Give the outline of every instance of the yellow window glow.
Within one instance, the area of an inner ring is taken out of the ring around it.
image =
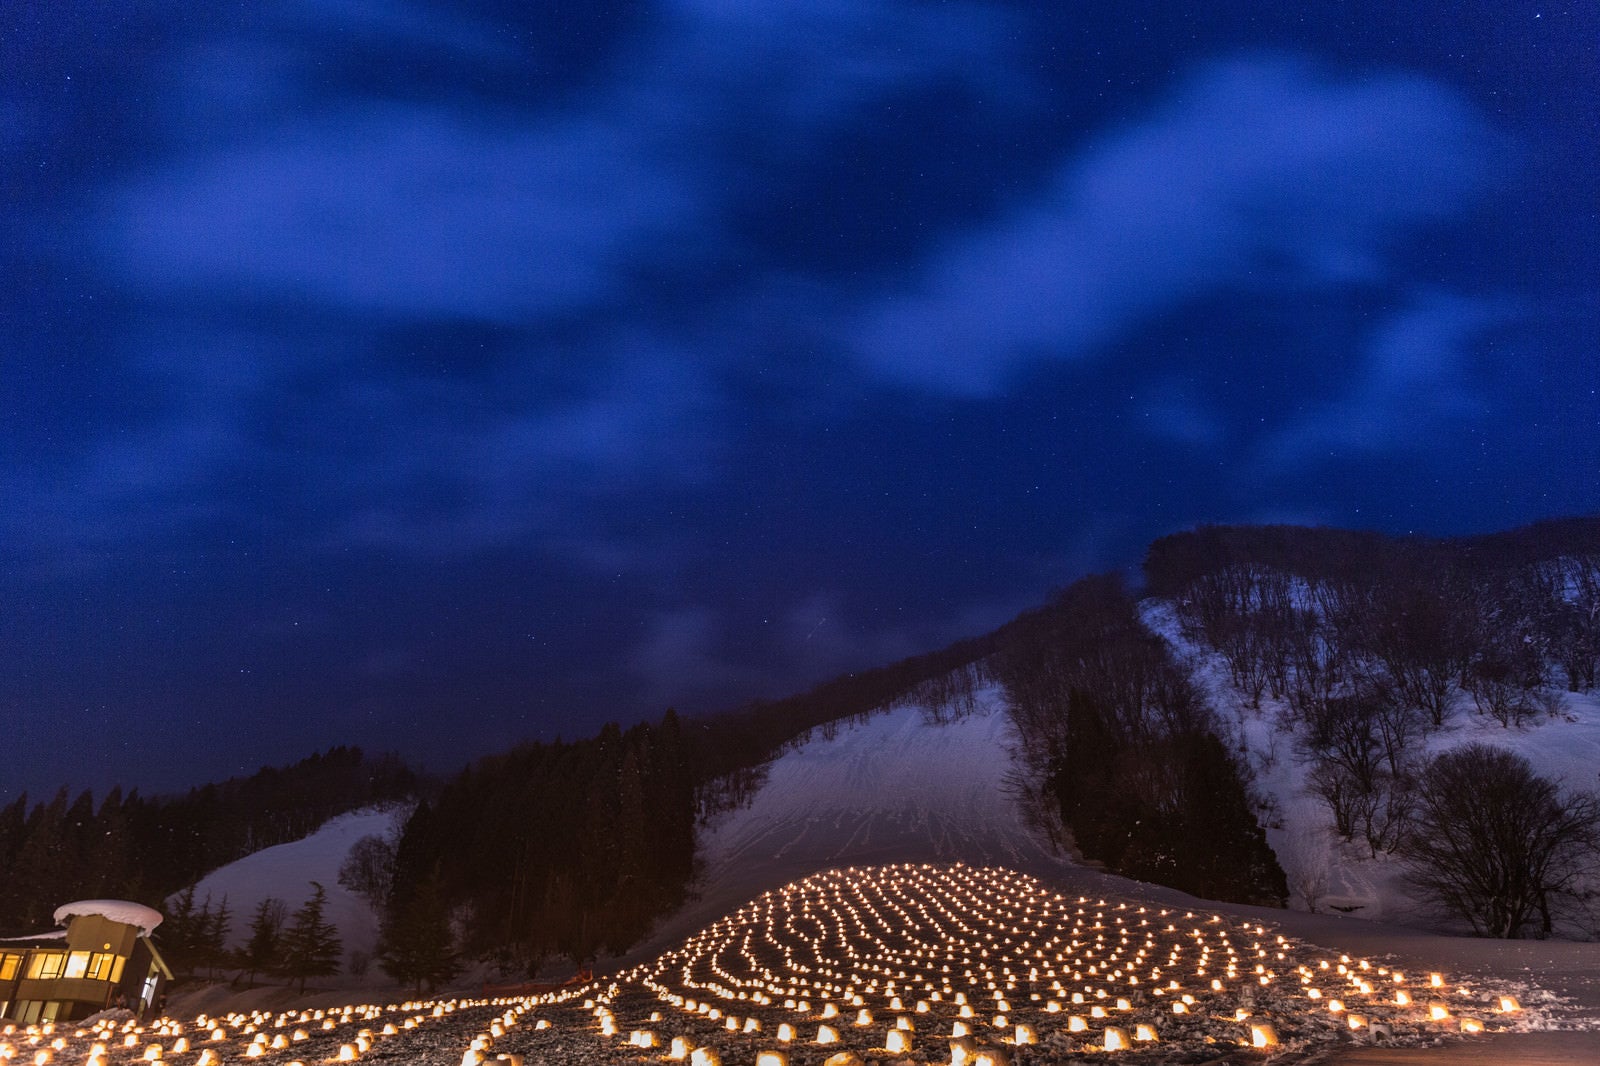
[[[34,955],[30,961],[28,971],[28,979],[54,979],[61,975],[66,959],[65,953],[59,952],[42,952]]]

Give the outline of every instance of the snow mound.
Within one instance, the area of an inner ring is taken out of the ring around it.
[[[53,914],[53,920],[59,925],[64,925],[71,917],[87,915],[100,915],[111,921],[137,927],[141,936],[148,936],[163,920],[163,916],[155,909],[129,901],[98,899],[73,902],[58,907]]]
[[[377,941],[379,918],[367,902],[338,883],[338,871],[353,844],[368,835],[385,836],[399,830],[409,813],[409,807],[400,806],[351,812],[328,821],[315,832],[301,840],[264,849],[211,872],[194,886],[197,905],[209,897],[213,911],[225,897],[233,917],[227,941],[230,947],[242,946],[249,937],[249,919],[258,905],[267,898],[282,899],[290,915],[313,894],[312,882],[321,883],[327,894],[326,918],[338,929],[346,956],[358,951],[370,956]]]

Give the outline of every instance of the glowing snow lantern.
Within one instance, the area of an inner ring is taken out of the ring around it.
[[[692,1046],[688,1038],[680,1035],[672,1039],[667,1058],[673,1061],[684,1061],[692,1050]]]
[[[1444,1003],[1438,1001],[1434,1001],[1429,1003],[1429,1015],[1431,1020],[1436,1021],[1442,1021],[1446,1020],[1450,1017],[1450,1013],[1447,1007]]]
[[[357,1051],[353,1044],[342,1044],[339,1049],[337,1057],[338,1061],[355,1061],[357,1058]]]
[[[777,1030],[776,1036],[779,1041],[786,1042],[792,1041],[795,1035],[795,1031],[792,1025],[788,1023],[781,1023]]]
[[[1469,1033],[1478,1033],[1484,1031],[1484,1023],[1479,1019],[1468,1017],[1463,1017],[1460,1021],[1460,1028],[1462,1032]]]
[[[1081,1016],[1069,1016],[1068,1023],[1068,1030],[1072,1032],[1079,1032],[1087,1030],[1086,1020]]]
[[[1114,1027],[1108,1027],[1104,1032],[1104,1049],[1108,1051],[1122,1050],[1129,1047],[1129,1041],[1127,1033],[1122,1029]]]
[[[756,1066],[788,1066],[789,1060],[786,1052],[775,1050],[760,1051],[756,1057]]]
[[[888,1030],[884,1047],[889,1053],[908,1053],[911,1049],[911,1044],[909,1036],[905,1030],[896,1028]]]
[[[1136,1028],[1134,1036],[1136,1041],[1147,1042],[1158,1042],[1158,1037],[1155,1028],[1149,1024],[1138,1024]]]
[[[1251,1045],[1257,1048],[1270,1047],[1278,1045],[1278,1038],[1274,1028],[1270,1024],[1262,1023],[1253,1023],[1251,1027]]]
[[[836,1029],[826,1025],[820,1025],[818,1031],[815,1042],[819,1044],[829,1044],[838,1042],[839,1035]]]
[[[713,1048],[695,1048],[691,1056],[691,1066],[722,1066],[720,1055]]]
[[[1499,997],[1499,1004],[1498,1008],[1501,1013],[1512,1013],[1520,1010],[1520,1004],[1516,997],[1508,995],[1503,995]]]
[[[1351,1012],[1347,1017],[1347,1023],[1350,1029],[1354,1030],[1362,1028],[1366,1025],[1366,1020],[1365,1016]]]

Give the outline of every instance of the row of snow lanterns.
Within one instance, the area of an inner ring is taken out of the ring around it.
[[[896,893],[906,895],[906,881],[916,881],[926,887],[928,867],[890,867],[885,870],[829,872],[766,895],[734,915],[711,926],[677,952],[664,957],[642,982],[673,1006],[716,1020],[724,1017],[720,1010],[692,997],[674,994],[659,978],[669,970],[680,969],[684,984],[726,1000],[749,1000],[765,1006],[774,1002],[767,992],[794,993],[809,987],[826,1000],[821,1018],[839,1017],[838,1008],[830,999],[838,993],[853,1007],[860,1007],[855,1019],[858,1026],[871,1025],[871,1015],[853,981],[846,986],[802,977],[801,970],[839,977],[838,965],[857,964],[852,976],[859,981],[864,961],[852,943],[873,941],[894,957],[883,937],[874,934],[861,919],[858,903],[881,918],[865,898],[864,888],[887,876],[895,881]],[[1029,880],[1006,872],[1003,876],[1015,892],[983,895],[982,890],[995,887],[992,871],[973,871],[957,866],[952,876],[964,878],[975,902],[990,905],[968,912],[968,918],[991,927],[982,937],[992,944],[996,931],[1020,934],[1019,919],[1036,929],[1043,929],[1046,923],[1034,918],[1035,907],[1042,903],[1045,914],[1065,900],[1029,887]],[[771,931],[780,910],[784,915],[784,927],[794,933],[796,917],[822,927],[814,938],[796,933],[808,945],[817,965],[809,968],[795,965],[797,950],[792,944],[778,944]],[[1158,1039],[1154,1024],[1132,1025],[1133,1033],[1120,1026],[1108,1026],[1100,1036],[1106,1050],[1115,1050]],[[786,975],[782,978],[750,956],[751,927],[762,926],[763,940],[778,947],[784,956]],[[1112,973],[1098,973],[1096,963],[1088,966],[1089,975],[1113,982],[1123,977],[1131,986],[1141,983],[1130,962],[1113,970],[1112,965],[1130,943],[1125,927],[1120,946],[1098,964]],[[731,972],[717,960],[721,950],[733,942],[735,932],[746,930],[740,942],[747,970],[762,977],[747,980]],[[1154,983],[1164,968],[1156,964],[1150,971],[1154,995],[1174,994],[1173,1013],[1186,1013],[1195,1002],[1193,995],[1180,993],[1177,980],[1169,980],[1165,989]],[[1229,981],[1238,977],[1239,958],[1219,917],[1213,916],[1207,924],[1218,924],[1220,951],[1228,956],[1225,971]],[[926,916],[925,905],[937,910],[974,937],[981,934],[929,892],[915,906]],[[1273,1046],[1278,1038],[1270,1022],[1256,1021],[1249,1023],[1250,1038],[1241,1042],[1260,1047]],[[944,955],[945,959],[971,962],[973,954],[989,959],[988,945],[955,939],[958,946]],[[890,1050],[908,1050],[913,1026],[903,1017],[883,1043]],[[943,993],[951,993],[948,960],[939,975],[942,989],[935,989],[925,970],[910,980],[923,980],[932,1002],[940,1002]],[[999,975],[983,964],[991,989],[1003,1012],[994,1017],[995,1028],[1005,1028],[1009,1023],[1003,1011],[1010,1008],[996,985]],[[876,978],[866,981],[869,991],[889,998],[892,1010],[904,1009],[893,979],[880,991]],[[1201,942],[1198,976],[1205,977],[1211,951],[1199,927],[1187,934]],[[726,1017],[726,1028],[746,1033],[760,1032],[759,1020]],[[1104,931],[1113,928],[1104,924],[1106,903],[1099,901],[1092,929],[1102,931],[1094,943],[1105,945]],[[838,1029],[824,1023],[817,1029],[816,1044],[836,1043],[840,1037]],[[1032,1026],[1018,1025],[1007,1043],[1026,1044],[1036,1039]],[[1279,976],[1264,963],[1255,964],[1256,981],[1263,986],[1273,983]],[[1013,956],[1006,954],[995,960],[1007,980],[1006,989],[1015,988],[1015,973],[1008,964]],[[844,947],[845,960],[829,959],[820,948],[834,938]],[[974,1013],[964,994],[956,991],[952,1002],[960,1004],[962,1019],[973,1019]],[[703,959],[717,980],[694,981],[695,966]],[[1062,988],[1048,957],[1036,957],[1029,961],[1044,963],[1054,991]],[[1068,1032],[1086,1032],[1089,1023],[1079,1014],[1068,1018]],[[952,1040],[958,1040],[972,1033],[966,1020],[957,1020],[952,1028]],[[685,1038],[679,1038],[667,1058],[682,1059],[688,1051]],[[780,1043],[795,1039],[794,1026],[784,1023],[776,1032]],[[1147,933],[1142,946],[1136,949],[1136,958],[1143,961],[1149,948],[1154,948],[1154,935]],[[810,1014],[810,1003],[790,997],[783,1006]],[[884,903],[908,921],[910,915],[886,893]],[[931,957],[927,951],[907,949],[898,959],[903,964],[913,953],[919,960]],[[1080,898],[1074,931],[1082,930],[1085,898]],[[635,1037],[643,1047],[656,1039],[653,1032],[641,1031]],[[1221,977],[1212,976],[1209,983],[1213,993],[1227,989]],[[1167,965],[1178,966],[1181,947],[1174,944]],[[1045,1013],[1059,1013],[1062,1005],[1053,999],[1043,1006]],[[1106,1009],[1098,1003],[1091,1008],[1092,1018],[1107,1018]],[[1259,958],[1267,958],[1270,952],[1258,942],[1251,946]],[[824,910],[837,926],[830,930],[817,914]],[[1125,997],[1116,1000],[1116,1009],[1128,1011],[1133,1007]],[[1467,1031],[1481,1031],[1481,1022],[1469,1021],[1462,1026]],[[840,930],[847,919],[855,936],[847,939]],[[923,1014],[930,1010],[928,1000],[918,1000],[916,1010]],[[1448,1016],[1448,1008],[1436,1004],[1433,1017]],[[1239,1010],[1234,1019],[1243,1023],[1250,1018],[1249,1012]],[[866,964],[863,968],[885,974],[891,970]],[[1030,983],[1038,978],[1038,965],[1029,968]],[[1074,1002],[1084,1003],[1083,993],[1071,993]],[[1101,987],[1092,994],[1103,1000],[1108,995]],[[1034,946],[1030,939],[1018,947],[1022,952]],[[908,980],[908,974],[901,968],[897,979]],[[1277,942],[1279,949],[1289,946],[1281,936]],[[1121,916],[1114,918],[1114,926],[1124,926]],[[1082,979],[1082,968],[1073,973],[1073,979]],[[1175,924],[1167,924],[1166,932],[1177,932]],[[1266,931],[1258,925],[1253,931],[1259,936]],[[1282,961],[1286,954],[1280,949],[1275,958]],[[1065,953],[1055,960],[1066,966]],[[1096,949],[1085,944],[1090,958]],[[853,902],[846,893],[854,892],[858,899]],[[1059,936],[1045,946],[1059,945]],[[1074,939],[1068,950],[1081,946]],[[1036,993],[1029,998],[1037,1002],[1041,997]],[[960,1059],[960,1050],[953,1050],[953,1056]],[[1138,924],[1148,927],[1148,918]],[[1142,907],[1135,914],[1148,913]],[[1503,1003],[1502,1009],[1516,1009]],[[1012,944],[1007,936],[1002,944]],[[971,968],[964,975],[973,977]],[[1126,903],[1116,909],[1127,910]]]
[[[391,1020],[378,1032],[363,1027],[351,1041],[341,1044],[331,1061],[353,1062],[374,1046],[380,1037],[394,1036],[454,1012],[463,1002],[453,1000],[444,1002],[408,1003],[383,1008],[372,1005],[349,1006],[342,1009],[288,1012],[274,1016],[269,1013],[231,1014],[215,1019],[201,1013],[191,1024],[196,1038],[191,1041],[182,1022],[164,1017],[148,1027],[129,1021],[121,1023],[106,1019],[72,1033],[90,1044],[81,1066],[107,1066],[113,1047],[137,1051],[137,1060],[158,1063],[174,1062],[167,1057],[199,1050],[191,1066],[220,1066],[223,1060],[216,1046],[230,1039],[229,1028],[237,1030],[237,1036],[250,1038],[241,1055],[253,1059],[311,1038],[305,1024],[321,1030],[336,1030],[340,1025],[380,1020],[386,1011],[409,1014],[398,1026]],[[36,1066],[65,1066],[70,1042],[56,1023],[50,1022],[23,1029],[22,1040],[35,1048],[27,1061]],[[484,1062],[481,1049],[506,1030],[527,1007],[525,1003],[492,1022],[487,1032],[475,1038],[462,1062]],[[0,1041],[0,1063],[15,1061],[18,1049],[8,1041]],[[0,1032],[8,1038],[19,1031],[13,1024]],[[516,1066],[520,1066],[520,1056],[500,1055]],[[269,1037],[265,1028],[288,1029]],[[298,1059],[285,1066],[305,1066]]]

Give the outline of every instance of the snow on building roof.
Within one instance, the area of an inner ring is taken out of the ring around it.
[[[144,905],[128,901],[99,899],[79,901],[62,905],[55,910],[53,917],[56,923],[64,925],[71,917],[91,914],[102,916],[112,921],[137,927],[141,936],[148,936],[163,920],[163,916],[156,910]]]
[[[41,941],[64,939],[67,934],[65,928],[46,932],[14,937],[0,938],[0,943],[7,943],[26,944]]]

